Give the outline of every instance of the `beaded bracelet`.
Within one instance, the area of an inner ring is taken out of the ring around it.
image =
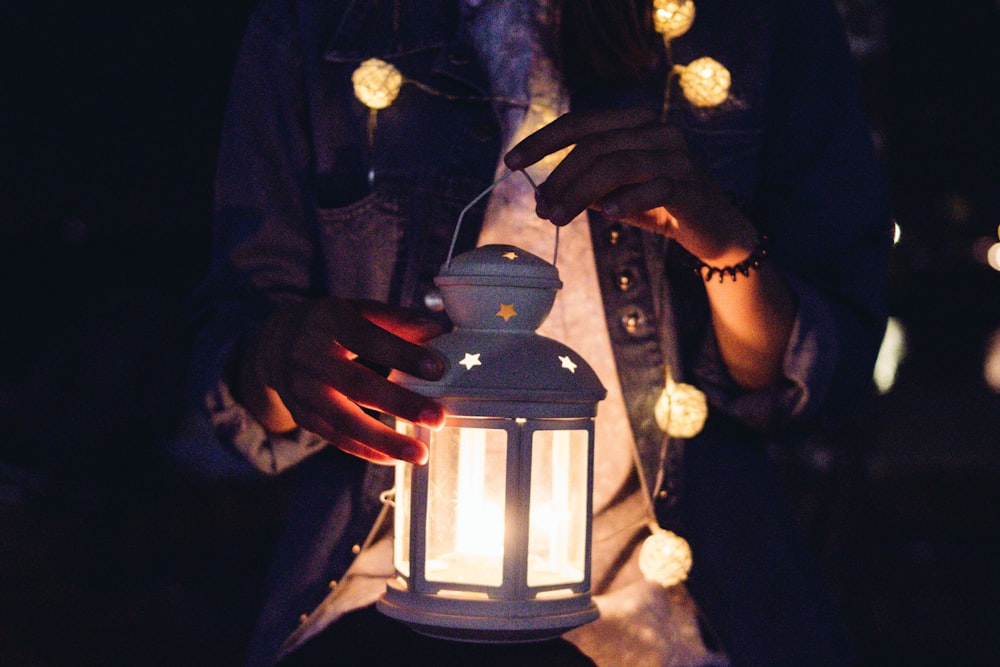
[[[768,256],[769,241],[767,235],[761,235],[756,245],[747,258],[737,264],[723,267],[715,267],[698,260],[694,268],[695,272],[704,278],[705,282],[709,282],[717,275],[721,284],[727,275],[735,282],[738,273],[748,278],[751,270],[757,270]],[[708,269],[707,273],[703,273],[703,269]]]

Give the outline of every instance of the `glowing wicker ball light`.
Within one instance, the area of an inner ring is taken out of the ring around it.
[[[699,389],[692,385],[673,381],[668,368],[665,387],[654,408],[654,413],[658,426],[670,436],[680,438],[690,438],[696,435],[702,430],[708,414],[706,397]]]
[[[695,6],[692,0],[653,0],[653,21],[655,30],[663,36],[665,40],[670,40],[686,33],[694,22],[695,14]]]
[[[352,82],[356,98],[370,109],[375,110],[384,109],[391,105],[399,94],[403,81],[402,73],[393,65],[377,58],[372,58],[362,62],[352,75]]]
[[[667,588],[685,581],[692,566],[693,559],[690,547],[682,537],[653,523],[650,527],[652,533],[644,542],[640,550],[639,567],[645,579]],[[667,368],[665,386],[654,408],[654,414],[659,427],[671,437],[688,438],[695,436],[702,430],[708,414],[706,397],[701,391],[692,385],[674,381],[669,368]]]
[[[645,540],[640,550],[639,567],[645,579],[667,588],[678,584],[686,580],[693,563],[691,550],[686,540],[674,533],[655,525],[650,527],[654,533]]]
[[[686,66],[677,65],[674,69],[679,75],[679,83],[686,99],[697,107],[711,107],[719,105],[727,99],[731,83],[731,75],[727,68],[717,61],[709,57],[703,57],[697,59]]]

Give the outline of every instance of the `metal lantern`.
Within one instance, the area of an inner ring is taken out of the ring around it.
[[[400,384],[438,400],[447,410],[445,425],[436,431],[403,422],[400,427],[428,444],[430,455],[426,466],[398,463],[395,486],[394,576],[377,608],[424,634],[443,638],[484,642],[518,642],[548,639],[598,617],[590,592],[594,420],[597,404],[607,393],[590,366],[569,347],[534,332],[549,314],[561,283],[554,265],[511,245],[487,245],[449,260],[436,280],[455,330],[428,343],[448,360],[446,374],[436,383],[405,377]]]

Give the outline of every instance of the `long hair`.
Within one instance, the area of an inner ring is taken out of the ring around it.
[[[651,0],[553,0],[551,7],[558,32],[553,57],[570,89],[599,89],[634,82],[654,65],[659,55],[658,46],[663,46],[652,27]]]

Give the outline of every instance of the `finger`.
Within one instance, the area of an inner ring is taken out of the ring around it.
[[[678,191],[685,188],[686,184],[671,177],[659,177],[640,183],[621,187],[610,193],[601,200],[599,207],[608,218],[619,220],[628,220],[640,218],[664,217],[652,214],[654,210],[665,208],[672,211],[672,205],[678,196]]]
[[[378,326],[389,331],[394,334],[412,342],[422,343],[446,332],[445,328],[437,321],[429,318],[418,311],[369,300],[359,300],[351,302],[361,315]]]
[[[396,464],[397,460],[371,449],[347,439],[342,439],[336,442],[330,442],[335,446],[342,451],[362,459],[378,465],[391,465]]]
[[[378,465],[390,465],[394,464],[399,460],[345,437],[335,434],[336,437],[328,439],[332,445],[344,452]]]
[[[539,187],[537,212],[540,217],[547,218],[557,225],[565,224],[581,211],[621,187],[664,176],[684,180],[691,172],[691,164],[684,149],[683,138],[678,130],[671,126],[655,123],[636,128],[604,132],[586,137],[579,142],[574,149]]]
[[[640,185],[650,180],[669,176],[678,171],[669,156],[664,156],[662,151],[634,150],[624,150],[607,154],[576,173],[574,178],[563,185],[561,190],[549,187],[549,183],[544,184],[538,214],[558,225],[566,224],[586,208],[599,205],[612,194],[625,187]]]
[[[441,406],[431,399],[388,380],[359,363],[343,359],[332,359],[317,378],[324,384],[336,390],[358,405],[431,427],[436,429],[444,420],[444,412]]]
[[[363,447],[394,459],[420,464],[427,460],[427,446],[416,439],[399,433],[363,411],[360,407],[332,388],[313,385],[311,391],[298,394],[302,399],[300,403],[294,406],[293,414],[298,424],[332,442],[342,443],[351,448],[353,453]],[[344,439],[354,441],[354,445],[344,443]]]
[[[436,380],[442,376],[445,369],[443,360],[433,351],[402,338],[364,317],[348,303],[343,302],[326,307],[313,309],[303,326],[311,327],[358,356],[383,367],[397,369],[423,379]]]
[[[624,110],[590,110],[565,114],[524,139],[515,146],[505,155],[504,160],[507,167],[513,170],[524,169],[550,154],[572,145],[588,135],[611,130],[640,126],[656,120],[656,114],[650,110],[638,107]]]
[[[681,172],[690,172],[683,135],[676,127],[656,122],[632,128],[600,131],[581,138],[570,153],[553,171],[540,188],[543,194],[556,196],[580,178],[581,174],[601,164],[609,155],[631,151],[662,157],[662,163],[656,164],[653,176],[674,173],[675,177],[682,178]]]
[[[307,426],[303,425],[303,427],[321,436],[331,444],[344,452],[373,463],[381,465],[393,465],[397,460],[381,452],[356,441],[347,438],[336,432],[326,424],[314,416]]]
[[[745,229],[741,214],[718,188],[702,181],[676,181],[670,178],[661,178],[631,187],[622,188],[608,196],[601,204],[606,215],[644,229],[672,237],[693,254],[709,261],[720,255],[735,243],[746,242],[739,240]]]

